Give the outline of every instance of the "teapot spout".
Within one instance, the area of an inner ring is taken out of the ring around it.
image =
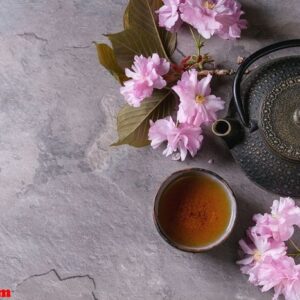
[[[240,123],[236,120],[234,119],[226,118],[224,119],[220,119],[216,121],[212,124],[212,131],[216,136],[220,137],[225,141],[229,148],[230,149],[231,149],[240,142],[243,138],[244,134],[243,135],[243,130]]]

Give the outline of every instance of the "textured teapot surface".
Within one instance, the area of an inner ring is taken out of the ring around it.
[[[279,59],[273,60],[263,65],[248,76],[244,81],[242,85],[242,95],[245,109],[252,123],[257,123],[257,130],[252,132],[246,129],[242,141],[232,149],[232,154],[239,163],[250,179],[268,190],[281,195],[300,197],[300,119],[299,115],[300,111],[300,56],[292,56]]]
[[[300,119],[299,120],[300,104],[300,77],[295,76],[280,83],[277,87],[273,89],[263,102],[262,104],[260,122],[264,137],[268,144],[273,150],[287,159],[300,162],[300,129],[299,125]]]

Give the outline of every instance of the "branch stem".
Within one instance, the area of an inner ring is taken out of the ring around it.
[[[199,36],[197,39],[196,37],[193,29],[190,25],[189,28],[192,36],[195,43],[195,46],[197,50],[197,54],[199,57],[201,53],[201,49],[202,45],[200,35]]]
[[[232,75],[236,72],[235,71],[231,69],[213,69],[211,70],[202,70],[198,72],[198,75],[201,76],[206,76],[210,74],[211,75],[221,76]]]

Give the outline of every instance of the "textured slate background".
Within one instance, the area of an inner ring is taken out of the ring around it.
[[[275,196],[252,184],[243,174],[221,142],[212,137],[207,138],[203,150],[195,159],[180,163],[164,158],[160,152],[146,148],[137,150],[128,147],[110,148],[109,144],[116,139],[115,116],[123,102],[118,91],[118,84],[98,64],[93,41],[106,41],[102,34],[121,30],[121,19],[127,0],[0,0],[0,212],[0,287],[14,289],[13,299],[24,300],[157,299],[246,300],[271,299],[271,294],[262,295],[259,290],[247,283],[247,278],[241,275],[235,263],[237,256],[237,244],[254,213],[268,208]],[[172,172],[187,167],[203,167],[217,172],[229,182],[237,196],[239,209],[238,223],[231,238],[216,250],[200,255],[181,253],[167,245],[158,235],[152,221],[153,198],[161,182]],[[225,67],[236,67],[235,61],[238,55],[246,56],[261,47],[275,41],[299,37],[299,22],[300,6],[298,0],[283,1],[245,0],[243,2],[251,28],[245,32],[242,40],[233,42],[211,39],[205,48],[217,56],[217,63]],[[215,92],[228,101],[230,97],[230,79],[215,80]],[[178,47],[188,55],[193,49],[190,37],[182,33]],[[215,164],[208,164],[208,159],[214,159]]]

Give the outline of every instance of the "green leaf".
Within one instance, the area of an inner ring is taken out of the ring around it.
[[[100,64],[106,68],[118,81],[122,84],[127,78],[124,72],[124,71],[118,64],[112,49],[107,45],[105,44],[97,44],[96,42],[97,51]]]
[[[157,52],[159,56],[167,59],[171,56],[175,49],[176,45],[176,35],[166,31],[162,28],[157,28],[157,15],[155,11],[159,9],[162,4],[162,0],[130,0],[130,1],[124,15],[124,26],[125,30],[119,33],[107,35],[112,44],[117,61],[122,68],[127,68],[131,66],[135,55],[145,55],[143,56],[148,57]]]
[[[150,120],[156,121],[157,120],[165,117],[171,115],[175,105],[175,100],[173,95],[170,90],[165,89],[163,90],[156,90],[150,98],[146,99],[142,102],[141,106],[137,108],[127,105],[119,112],[117,120],[118,128],[119,140],[111,146],[116,146],[126,144],[136,147],[143,147],[149,145],[148,134],[149,129],[150,125]]]

